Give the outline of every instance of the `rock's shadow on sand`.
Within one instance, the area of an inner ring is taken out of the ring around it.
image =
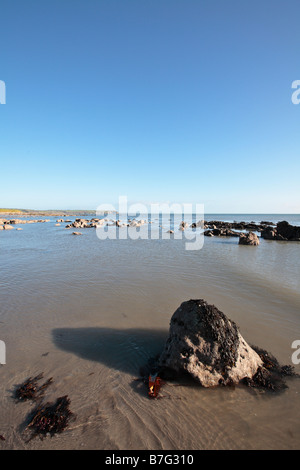
[[[85,360],[103,364],[109,368],[129,374],[138,379],[145,378],[150,371],[149,364],[155,365],[155,359],[163,352],[168,336],[168,331],[157,329],[140,329],[134,328],[130,329],[104,328],[59,328],[52,331],[53,343],[61,350],[65,351]],[[246,386],[250,389],[260,389],[274,391],[282,391],[287,388],[284,377],[297,376],[289,366],[280,366],[275,358],[264,350],[258,348],[256,352],[263,354],[262,358],[267,368],[264,373],[260,372],[251,379],[244,380],[237,386]],[[176,376],[176,382],[188,385],[199,386],[190,376],[188,381],[186,375]],[[145,393],[141,389],[140,384],[133,379],[131,385],[137,393]],[[173,381],[175,377],[162,375],[162,378]],[[221,388],[232,388],[229,386]]]
[[[117,370],[137,376],[140,374],[140,368],[144,366],[151,358],[161,353],[164,347],[168,334],[168,330],[127,329],[98,328],[61,328],[52,330],[53,343],[60,349],[76,355],[81,358],[91,361],[102,363],[108,367]]]

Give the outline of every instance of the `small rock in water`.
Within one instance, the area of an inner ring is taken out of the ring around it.
[[[255,246],[259,245],[259,239],[255,233],[251,232],[247,233],[242,233],[240,234],[239,243],[241,245],[246,245]]]

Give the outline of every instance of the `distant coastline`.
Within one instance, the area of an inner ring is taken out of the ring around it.
[[[60,216],[60,217],[85,216],[96,216],[96,210],[38,210],[20,209],[16,209],[0,208],[0,216],[14,216],[16,215],[24,217],[29,216],[27,217],[35,216],[56,217]],[[107,211],[107,213],[112,213],[112,211]]]
[[[95,216],[97,212],[96,210],[68,210],[70,209],[62,210],[57,209],[47,210],[23,209],[4,208],[0,208],[0,216],[12,216],[17,215],[25,217],[26,216],[42,216],[51,217],[62,216],[60,217],[69,216],[85,216],[83,215],[91,216]],[[253,212],[247,213],[235,213],[231,212],[217,213],[210,212],[206,215],[213,216],[226,216],[230,215],[239,216],[246,216],[250,215],[263,216],[280,216],[287,215],[296,216],[300,215],[299,213],[265,213],[267,212],[257,213]],[[119,213],[116,211],[104,211],[107,213]]]

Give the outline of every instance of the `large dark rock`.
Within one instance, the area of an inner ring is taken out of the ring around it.
[[[186,371],[204,387],[220,385],[235,384],[246,378],[251,379],[262,365],[262,361],[258,354],[248,345],[241,335],[235,323],[227,318],[223,313],[214,306],[201,299],[183,302],[171,318],[169,336],[159,360],[159,367],[169,369],[177,372]]]
[[[266,226],[261,232],[261,236],[263,239],[270,240],[275,240],[276,238],[277,233],[277,229],[273,227],[269,226]]]
[[[277,236],[279,236],[286,240],[300,240],[300,227],[291,225],[286,221],[282,221],[277,223]]]
[[[293,241],[300,241],[300,227],[291,225],[286,221],[282,221],[277,223],[276,227],[268,226],[263,229],[261,233],[261,237],[268,240],[272,240]]]

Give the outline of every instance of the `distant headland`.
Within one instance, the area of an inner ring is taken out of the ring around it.
[[[0,215],[3,216],[19,215],[24,217],[29,216],[40,216],[51,217],[51,216],[55,217],[60,216],[60,217],[71,216],[69,217],[76,216],[90,216],[96,215],[96,210],[40,210],[22,209],[0,208]]]

